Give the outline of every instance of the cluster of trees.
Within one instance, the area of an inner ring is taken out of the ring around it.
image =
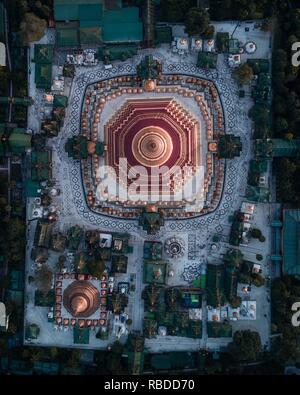
[[[23,264],[25,243],[26,238],[25,235],[25,225],[24,221],[18,218],[12,218],[6,217],[1,220],[2,224],[0,231],[0,248],[5,259],[8,263],[9,267],[12,268],[20,269]]]
[[[35,362],[39,361],[60,363],[60,364],[69,368],[77,368],[80,358],[81,354],[80,350],[76,349],[68,349],[66,348],[62,349],[54,347],[47,348],[41,347],[26,347],[19,351],[19,355],[15,355],[18,357],[32,365]]]
[[[123,347],[120,342],[116,341],[112,346],[110,350],[100,351],[95,351],[94,358],[95,362],[97,365],[97,373],[101,375],[111,374],[115,375],[116,374],[128,374],[127,369],[122,359]]]
[[[251,232],[251,234],[252,238],[256,238],[257,239],[261,242],[265,242],[265,235],[264,237],[260,229],[256,228],[253,228]]]
[[[23,45],[27,45],[33,41],[38,40],[42,37],[47,26],[47,20],[51,17],[53,8],[53,0],[45,0],[41,1],[37,0],[10,0],[6,6],[10,16],[10,27],[12,31],[19,32]]]
[[[206,10],[200,8],[194,7],[189,10],[186,15],[185,22],[186,28],[186,32],[191,36],[200,36],[204,38],[212,38],[214,34],[214,26],[210,24],[210,16]]]
[[[278,15],[278,21],[277,28],[275,32],[275,49],[273,55],[273,86],[274,94],[273,105],[274,121],[273,127],[274,137],[287,139],[300,138],[300,89],[299,68],[293,66],[291,61],[292,53],[291,48],[293,43],[300,40],[300,16],[296,9],[288,9],[286,2],[283,1],[281,6],[285,11]],[[300,160],[291,158],[279,158],[274,161],[274,167],[276,171],[278,188],[277,195],[282,202],[299,203],[300,189],[299,177],[300,173]]]
[[[162,0],[160,7],[160,19],[167,22],[174,23],[184,23],[186,26],[186,32],[190,35],[199,35],[205,38],[211,38],[214,33],[214,27],[210,23],[210,16],[208,12],[204,9],[197,6],[197,1],[193,0],[184,0],[180,1],[176,0]]]
[[[276,8],[276,1],[272,0],[254,0],[250,1],[246,0],[210,0],[210,8],[211,16],[213,20],[231,20],[229,19],[240,20],[261,19],[271,16]]]
[[[265,283],[265,279],[261,274],[257,273],[252,273],[252,262],[244,261],[243,262],[240,268],[239,275],[239,282],[252,284],[255,286],[259,287],[264,285]]]
[[[161,0],[160,7],[159,6],[160,12],[160,19],[167,22],[174,23],[183,23],[185,20],[186,15],[189,9],[190,9],[196,6],[197,4],[196,0],[180,0],[182,1],[174,0]]]
[[[240,85],[242,85],[249,84],[254,75],[252,67],[250,67],[247,63],[243,63],[243,64],[236,68],[233,73],[234,76]]]
[[[272,351],[272,355],[275,360],[276,361],[283,365],[288,361],[292,360],[296,361],[300,356],[299,341],[300,343],[300,327],[296,327],[292,326],[291,319],[293,313],[291,309],[292,305],[300,300],[300,281],[291,276],[286,275],[282,278],[275,279],[272,284],[271,294],[272,302],[272,331],[279,336],[273,339]]]
[[[52,15],[53,5],[53,0],[11,0],[7,2],[6,7],[10,15],[14,15],[10,22],[10,26],[13,31],[19,31],[22,22],[24,18],[27,13],[33,14],[41,20],[47,20]]]
[[[229,344],[227,348],[227,352],[232,356],[234,360],[240,362],[257,361],[262,351],[262,346],[260,336],[258,332],[247,330],[242,331],[235,331],[233,338],[233,342]]]

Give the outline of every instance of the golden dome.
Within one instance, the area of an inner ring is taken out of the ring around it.
[[[88,141],[87,148],[89,154],[94,154],[96,150],[96,144],[94,142],[90,141]]]
[[[146,92],[150,92],[155,90],[156,86],[156,84],[154,80],[146,80],[144,84],[144,89]]]
[[[132,143],[132,150],[133,154],[138,162],[142,165],[149,167],[154,167],[159,166],[166,162],[170,157],[172,153],[173,147],[172,139],[168,133],[163,129],[158,127],[151,126],[141,129],[134,137]]]
[[[74,317],[88,317],[95,313],[95,312],[99,307],[100,303],[100,299],[99,292],[96,287],[91,284],[90,282],[82,280],[78,280],[73,282],[65,289],[63,297],[63,302],[64,306],[69,313]]]
[[[82,296],[78,295],[79,296],[75,296],[71,301],[71,307],[72,309],[76,314],[77,315],[83,312],[87,309],[88,305],[88,303],[86,299]]]

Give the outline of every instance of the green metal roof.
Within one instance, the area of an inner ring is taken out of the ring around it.
[[[33,151],[31,155],[31,177],[32,181],[41,181],[48,180],[50,177],[51,172],[50,168],[51,156],[50,151]]]
[[[9,289],[15,291],[22,291],[24,288],[24,279],[23,272],[21,271],[16,270],[12,270],[10,274],[10,278]]]
[[[54,109],[56,107],[62,107],[66,108],[68,103],[68,97],[63,95],[54,95],[54,100],[53,105]]]
[[[78,18],[78,6],[74,4],[72,4],[68,3],[70,4],[60,5],[54,5],[54,12],[55,20],[60,21],[73,20],[77,20]]]
[[[31,147],[31,135],[24,133],[24,130],[20,129],[14,128],[7,138],[8,137],[7,143],[6,145],[2,144],[4,143],[0,144],[0,154],[2,154],[6,151],[8,151],[14,154],[21,154]],[[5,136],[4,127],[3,129],[0,124],[0,126],[0,140]]]
[[[56,30],[56,42],[57,46],[61,47],[66,46],[78,46],[80,45],[79,38],[78,29],[72,28],[59,28],[57,29]]]
[[[284,272],[291,275],[300,275],[300,212],[299,208],[294,210],[284,210],[283,215],[283,235],[282,239],[283,247],[283,262]]]
[[[90,331],[89,328],[84,328],[74,327],[73,336],[74,344],[89,344],[89,335]]]
[[[197,63],[197,67],[206,69],[211,68],[216,68],[218,56],[218,54],[209,52],[199,52],[198,55]]]
[[[80,4],[78,8],[78,18],[81,21],[97,20],[99,24],[102,20],[103,14],[103,6],[100,4]]]
[[[273,147],[273,157],[294,157],[298,155],[300,146],[300,140],[294,140],[276,139],[272,139]]]
[[[116,10],[105,11],[103,18],[103,42],[137,42],[143,40],[143,25],[139,17],[139,9],[136,7],[128,7]]]
[[[169,26],[161,26],[155,28],[155,39],[158,44],[165,43],[171,43],[172,41],[172,28]]]
[[[236,39],[229,39],[228,42],[228,49],[229,53],[234,54],[238,54],[239,52],[239,41]]]
[[[39,44],[35,44],[34,47],[34,62],[39,63],[52,63],[53,55],[53,50],[54,46],[53,45]]]
[[[137,42],[143,40],[143,26],[141,22],[123,22],[121,23],[104,23],[103,30],[103,42]]]
[[[259,187],[248,185],[246,191],[246,197],[250,200],[256,202],[266,203],[269,202],[270,194],[268,188],[263,187]]]
[[[139,11],[138,7],[125,7],[127,8],[123,8],[115,10],[109,10],[105,11],[104,16],[104,24],[122,24],[124,21],[129,22],[135,22],[139,20]]]
[[[87,23],[83,23],[86,25],[91,24],[91,26],[81,27],[79,31],[80,37],[80,42],[81,44],[92,45],[97,45],[101,44],[101,36],[102,32],[100,27],[95,26],[95,25],[92,20]],[[83,21],[86,22],[88,21]]]
[[[35,79],[36,87],[39,89],[51,89],[52,79],[52,65],[50,64],[46,64],[36,63],[35,66]]]
[[[217,47],[220,52],[228,52],[229,32],[217,32],[216,39],[216,43]]]
[[[54,5],[54,14],[55,20],[60,21],[72,21],[79,20],[82,12],[83,18],[87,18],[94,13],[96,15],[102,15],[102,0],[55,0]],[[83,11],[84,7],[86,9]]]
[[[101,47],[98,50],[98,55],[97,53],[98,58],[100,61],[104,61],[106,59],[110,61],[119,60],[125,60],[132,57],[137,54],[137,46],[134,44],[129,44],[127,45],[117,45]]]
[[[30,179],[29,178],[26,182],[26,197],[38,197],[41,195],[38,191],[40,188],[40,186],[38,182],[35,182]]]
[[[37,339],[40,332],[40,329],[38,325],[36,324],[31,324],[26,327],[25,335],[26,339]]]

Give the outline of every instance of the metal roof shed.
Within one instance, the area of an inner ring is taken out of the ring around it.
[[[80,44],[78,34],[78,30],[74,28],[64,28],[66,29],[61,28],[56,30],[56,43],[58,47],[69,46],[79,46]]]
[[[283,257],[284,255],[283,264],[284,272],[290,275],[300,275],[300,212],[299,208],[294,210],[284,210],[283,215],[283,234],[282,238],[283,250]]]
[[[105,11],[103,19],[103,42],[137,42],[143,40],[143,25],[139,17],[139,11],[137,7],[128,7],[117,10]]]

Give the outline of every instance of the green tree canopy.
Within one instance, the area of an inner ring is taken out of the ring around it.
[[[246,62],[235,69],[233,73],[239,84],[243,85],[245,84],[249,84],[251,80],[253,77],[253,70],[251,66],[249,66]]]
[[[200,8],[194,7],[189,10],[186,15],[185,21],[186,27],[186,32],[191,36],[195,36],[199,35],[207,38],[211,38],[214,33],[214,27],[210,25],[210,20],[208,12],[205,10]]]
[[[43,36],[47,27],[47,23],[46,20],[40,18],[32,12],[27,12],[24,16],[22,21],[20,27],[21,38],[24,45],[28,45],[32,42],[40,40]]]
[[[258,358],[262,350],[261,340],[258,332],[247,330],[239,331],[235,332],[233,338],[233,342],[229,344],[227,350],[232,357],[240,362],[245,361],[256,361]]]
[[[90,274],[95,277],[100,278],[101,278],[102,275],[104,270],[105,270],[105,265],[103,260],[101,259],[96,259],[90,258],[92,259],[88,259],[87,264],[86,266],[89,273]]]

